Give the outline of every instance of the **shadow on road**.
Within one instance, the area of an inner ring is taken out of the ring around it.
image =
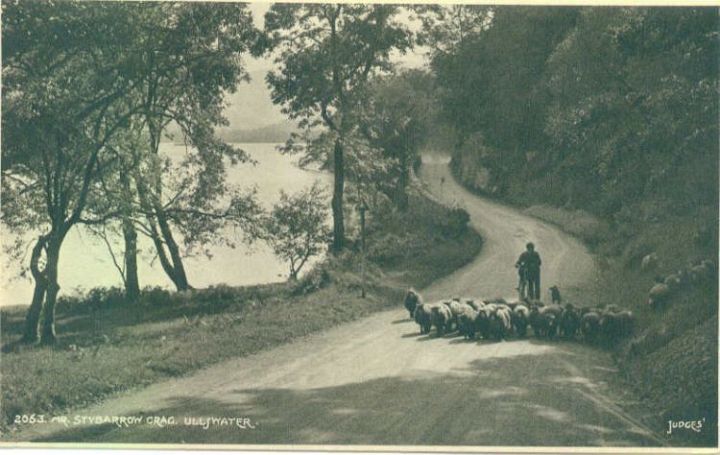
[[[446,373],[423,370],[408,371],[403,376],[382,378],[330,387],[301,389],[281,388],[243,388],[241,384],[223,398],[189,398],[178,396],[165,400],[161,409],[150,411],[146,415],[173,416],[182,424],[183,416],[248,417],[258,426],[254,429],[212,426],[208,428],[178,426],[159,428],[146,425],[124,428],[108,425],[67,430],[42,440],[60,442],[208,443],[249,444],[348,444],[457,445],[626,446],[656,446],[660,444],[642,429],[618,417],[612,410],[595,402],[602,395],[603,383],[592,381],[583,374],[559,374],[558,363],[566,361],[571,353],[555,347],[541,355],[533,354],[478,359]]]

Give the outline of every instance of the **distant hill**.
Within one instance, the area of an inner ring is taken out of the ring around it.
[[[284,142],[295,129],[294,124],[288,120],[286,115],[282,114],[280,107],[272,103],[270,90],[266,85],[264,80],[266,71],[262,70],[250,72],[250,82],[240,84],[235,93],[227,94],[226,99],[228,105],[224,113],[229,122],[229,126],[217,129],[218,136],[228,142]],[[180,140],[179,128],[175,126],[170,126],[167,131],[173,136],[173,140]],[[163,141],[172,141],[165,137]]]

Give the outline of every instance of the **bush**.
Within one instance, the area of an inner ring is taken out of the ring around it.
[[[194,291],[193,296],[198,302],[215,304],[224,303],[230,301],[238,300],[239,290],[237,287],[233,287],[223,283],[215,285],[212,285],[205,289]]]
[[[141,292],[140,303],[151,306],[163,306],[173,304],[173,295],[166,289],[156,286],[151,287],[144,287]]]
[[[444,237],[449,237],[456,238],[467,232],[470,217],[468,213],[464,208],[457,207],[450,210],[444,220],[440,225],[440,229]]]
[[[328,262],[326,261],[315,266],[299,280],[295,284],[291,291],[293,295],[300,295],[309,294],[315,291],[323,288],[329,285],[332,280],[328,268]]]

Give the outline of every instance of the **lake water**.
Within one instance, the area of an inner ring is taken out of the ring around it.
[[[223,283],[234,286],[284,281],[288,276],[288,266],[276,258],[264,243],[258,242],[249,247],[239,242],[241,236],[228,229],[228,234],[238,239],[237,248],[211,247],[212,259],[203,256],[187,258],[184,262],[189,281],[195,287],[200,288]],[[267,209],[279,199],[281,189],[288,193],[299,191],[319,181],[330,189],[331,175],[321,172],[301,169],[296,165],[297,157],[282,155],[275,148],[275,144],[254,144],[235,144],[248,152],[258,163],[254,166],[245,164],[228,169],[228,182],[248,187],[257,185],[259,199]],[[61,288],[61,295],[100,286],[122,286],[122,280],[103,241],[89,234],[81,228],[73,228],[68,234],[61,251],[59,280]],[[20,266],[3,260],[0,281],[0,305],[29,305],[32,296],[33,284],[31,280],[17,278]],[[139,277],[141,286],[161,286],[173,290],[172,284],[154,257],[152,242],[139,234]],[[184,152],[184,146],[163,143],[160,150],[170,156]],[[120,261],[122,252],[122,240],[119,238],[114,250]],[[312,267],[310,263],[305,265],[304,271]],[[30,240],[36,236],[28,234]]]

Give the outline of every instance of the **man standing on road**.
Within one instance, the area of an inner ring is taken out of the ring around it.
[[[538,300],[540,297],[540,273],[541,259],[539,254],[535,251],[533,242],[529,242],[526,246],[526,250],[520,256],[515,266],[522,270],[524,269],[527,282],[527,294],[528,298]]]

